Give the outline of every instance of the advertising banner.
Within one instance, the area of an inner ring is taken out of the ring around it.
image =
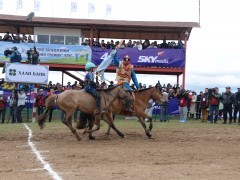
[[[5,66],[5,81],[8,82],[20,83],[39,84],[47,84],[48,82],[48,75],[49,67],[47,66],[34,65],[22,64],[10,63],[6,63]]]
[[[121,61],[125,55],[126,55],[130,56],[131,60],[131,64],[135,66],[149,66],[166,67],[170,67],[183,68],[185,65],[185,60],[184,62],[185,56],[185,49],[172,49],[152,48],[147,48],[143,50],[140,51],[136,48],[126,48],[122,49],[119,49],[118,53],[118,57]],[[93,62],[98,65],[99,64],[110,54],[111,50],[112,49],[103,49],[95,47],[92,47],[92,62]]]
[[[87,64],[85,63],[89,61],[87,60],[91,60],[91,49],[89,46],[71,45],[48,44],[35,44],[36,48],[39,53],[39,54],[40,63],[51,63],[72,64]],[[17,47],[18,51],[21,53],[23,61],[27,61],[27,52],[29,49],[34,47],[34,43],[16,43],[0,41],[0,62],[8,62],[9,58],[4,55],[4,50],[10,50],[13,46]]]

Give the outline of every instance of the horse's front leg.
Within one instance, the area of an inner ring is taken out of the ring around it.
[[[79,142],[81,140],[81,138],[78,134],[75,128],[72,127],[71,118],[71,113],[67,113],[69,114],[65,114],[64,120],[62,121],[65,125],[69,127],[69,128],[76,137]]]
[[[105,120],[104,118],[105,122],[109,125],[109,128],[107,132],[108,133],[110,134],[110,127],[115,130],[115,131],[120,137],[124,138],[124,134],[117,129],[113,121],[113,117],[111,112],[109,112],[105,114],[106,118]]]
[[[150,132],[150,130],[148,130],[146,125],[144,121],[145,118],[148,118],[150,121],[151,124],[152,120],[153,119],[149,119],[152,117],[150,117],[144,113],[141,113],[137,115],[137,116],[139,120],[139,121],[144,129],[146,134],[148,137],[148,138],[152,138],[152,136]]]

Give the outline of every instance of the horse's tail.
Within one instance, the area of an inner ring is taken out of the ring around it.
[[[47,117],[48,113],[51,108],[54,108],[52,107],[56,104],[55,100],[56,102],[57,95],[52,95],[48,97],[45,102],[46,110],[39,116],[37,120],[41,130],[42,129],[43,129],[45,125],[44,123]]]

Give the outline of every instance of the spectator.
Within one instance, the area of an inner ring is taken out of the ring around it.
[[[55,92],[53,88],[50,88],[48,93],[47,94],[46,99],[50,96],[54,94],[54,92]],[[49,111],[49,121],[50,123],[52,119],[52,115],[54,108],[53,106]]]
[[[35,65],[39,64],[39,60],[40,62],[39,57],[39,53],[36,48],[35,45],[33,49],[31,47],[30,50],[27,51],[27,54],[28,60],[31,64]]]
[[[17,123],[22,123],[22,118],[21,113],[25,106],[25,102],[26,96],[24,89],[21,89],[19,93],[18,94],[18,100],[16,112]]]
[[[136,48],[140,51],[142,50],[142,44],[139,42],[141,41],[137,41],[136,46],[133,47]]]
[[[201,98],[200,102],[202,117],[202,122],[207,122],[208,118],[208,114],[207,111],[209,104],[208,92],[208,88],[205,88],[205,91],[202,97]]]
[[[197,95],[196,106],[196,120],[200,119],[201,117],[201,109],[200,102],[202,95],[203,97],[203,93],[201,90],[199,95]]]
[[[196,114],[196,101],[197,99],[196,92],[193,91],[192,94],[192,96],[190,100],[190,118],[193,119],[195,118]]]
[[[12,92],[10,96],[8,97],[10,110],[9,118],[8,119],[11,117],[12,117],[12,123],[16,123],[17,122],[16,117],[16,113],[18,101],[17,91],[16,90],[12,90]]]
[[[160,106],[161,112],[160,118],[160,122],[165,122],[167,121],[168,107],[168,92],[167,94],[166,89],[161,90],[163,91],[162,93],[164,101]]]
[[[185,123],[187,119],[187,115],[188,109],[187,110],[188,102],[188,93],[184,90],[186,89],[180,89],[182,90],[177,89],[177,97],[179,100],[179,105],[180,117],[180,121],[178,122]]]
[[[106,48],[106,44],[105,44],[104,40],[101,40],[101,44],[100,44],[102,49],[105,49]]]
[[[42,114],[45,106],[45,100],[44,91],[45,90],[41,89],[40,88],[39,93],[36,98],[36,104],[38,115],[39,116]]]
[[[142,48],[143,50],[149,47],[150,45],[150,41],[147,39],[146,38],[142,45]]]
[[[12,38],[9,32],[6,32],[6,33],[3,38],[3,41],[12,41]]]
[[[27,39],[28,41],[28,43],[34,43],[34,40],[33,42],[32,38],[30,34]]]
[[[68,82],[66,87],[65,90],[73,89],[71,83],[72,82]],[[74,86],[74,88],[75,88],[75,87]]]
[[[5,120],[5,116],[6,110],[7,99],[4,95],[4,92],[2,91],[0,91],[0,117],[2,117],[2,119],[1,123],[3,124]]]
[[[21,42],[26,43],[28,43],[28,40],[26,35],[24,34],[23,33]]]
[[[164,36],[163,43],[160,44],[160,48],[168,48],[168,45],[166,41],[166,36]]]
[[[18,50],[16,46],[15,46],[10,50],[12,50],[12,54],[8,56],[10,59],[10,63],[20,63],[20,62],[22,59],[21,54]]]
[[[221,97],[221,95],[218,91],[218,88],[216,87],[212,89],[209,93],[209,98],[210,110],[209,108],[210,116],[210,121],[211,125],[213,123],[217,123],[219,111],[219,105]],[[213,117],[214,115],[214,119]]]
[[[152,112],[154,108],[154,100],[152,99],[151,98],[148,102],[147,106],[145,110],[145,112],[148,116],[152,117]],[[148,121],[150,120],[146,118],[145,117],[145,121],[149,122]]]
[[[13,32],[12,35],[13,39],[13,43],[20,43],[21,41],[21,39],[18,33],[14,36]]]
[[[237,112],[239,116],[238,117],[238,123],[240,126],[240,88],[236,88],[239,90],[235,93],[235,97],[234,112],[234,123],[236,123],[237,116]]]
[[[226,87],[226,92],[224,93],[222,98],[224,99],[222,100],[223,106],[224,120],[223,124],[226,124],[227,122],[227,116],[229,113],[229,124],[232,124],[232,107],[235,102],[235,97],[233,93],[232,94],[231,89],[228,85],[228,87]]]
[[[109,88],[114,86],[114,82],[112,81],[110,81],[110,85],[107,87]]]
[[[147,48],[157,48],[157,45],[156,47],[153,41]]]

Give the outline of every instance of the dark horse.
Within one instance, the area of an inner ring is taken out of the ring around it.
[[[152,122],[152,117],[151,117],[145,113],[145,110],[147,106],[149,100],[152,99],[159,104],[163,103],[163,97],[161,93],[161,87],[160,89],[157,85],[156,87],[152,87],[150,88],[144,89],[137,91],[135,91],[135,96],[134,107],[135,111],[132,113],[128,113],[124,112],[123,103],[121,99],[119,98],[118,98],[115,100],[110,108],[111,112],[108,113],[120,115],[124,115],[137,116],[145,131],[146,134],[150,139],[152,136],[150,132],[151,131],[153,127]],[[92,133],[91,129],[93,125],[94,124],[89,124],[89,130],[85,129],[85,132],[89,133],[89,139],[94,139],[94,138],[91,133]],[[147,128],[144,120],[145,118],[149,119],[150,124],[148,130]],[[110,132],[110,126],[106,134],[108,137],[110,133]],[[103,116],[103,120],[104,119],[108,117]]]
[[[96,131],[100,129],[100,119],[101,119],[103,115],[107,118],[103,119],[105,120],[107,124],[115,130],[119,136],[124,137],[124,136],[115,126],[113,122],[112,117],[108,112],[109,107],[119,95],[126,93],[122,85],[118,86],[115,86],[106,90],[99,91],[102,97],[101,106],[101,107],[106,111],[100,114],[96,114],[96,110],[97,108],[95,99],[88,93],[84,91],[68,90],[67,90],[62,93],[58,95],[52,95],[46,99],[45,106],[46,104],[46,109],[42,115],[38,118],[38,123],[41,129],[44,127],[44,123],[46,118],[49,111],[54,105],[58,105],[59,108],[63,111],[64,111],[65,115],[63,122],[65,125],[69,127],[69,128],[79,141],[81,139],[77,132],[75,128],[73,128],[71,121],[71,117],[74,112],[78,109],[83,112],[87,114],[94,114],[95,120],[97,127],[92,131]]]

